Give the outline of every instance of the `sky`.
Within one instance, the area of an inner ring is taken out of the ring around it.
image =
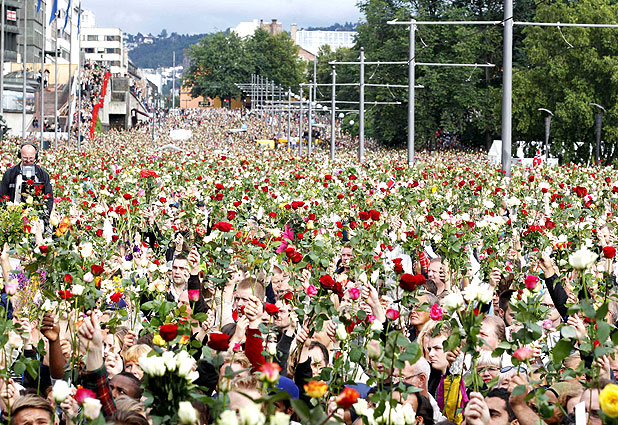
[[[205,33],[225,30],[230,27],[235,27],[239,22],[263,19],[266,23],[276,19],[283,24],[283,30],[289,30],[290,24],[295,23],[300,27],[319,26],[329,26],[337,22],[342,23],[347,21],[356,22],[360,19],[361,14],[356,5],[356,0],[183,0],[83,0],[83,8],[90,10],[95,14],[97,27],[119,27],[125,32],[135,34],[139,32],[144,34],[151,33],[157,36],[164,27],[168,33],[175,32],[183,34]]]

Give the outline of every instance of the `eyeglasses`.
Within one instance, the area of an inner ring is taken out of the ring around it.
[[[497,373],[501,372],[501,369],[499,367],[493,366],[486,366],[488,367],[483,367],[477,368],[477,373],[488,372],[493,373]]]

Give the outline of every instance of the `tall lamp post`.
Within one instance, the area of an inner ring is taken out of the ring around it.
[[[545,155],[545,160],[547,161],[549,157],[549,140],[551,121],[553,114],[551,111],[545,108],[538,108],[538,111],[545,112],[548,114],[544,117],[545,127],[545,143],[544,147]]]
[[[599,166],[600,150],[600,141],[601,137],[602,123],[603,115],[606,111],[604,107],[596,103],[591,102],[589,105],[597,107],[599,110],[595,116],[596,120],[596,135],[595,158],[595,164]]]

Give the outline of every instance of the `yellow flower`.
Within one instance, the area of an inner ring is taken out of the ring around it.
[[[178,344],[182,345],[186,345],[189,341],[189,336],[187,335],[182,335],[179,341],[178,340]]]
[[[166,346],[167,343],[166,342],[159,334],[156,334],[153,339],[153,343],[159,346]]]
[[[610,417],[614,418],[618,417],[618,385],[614,384],[609,384],[604,387],[599,396],[599,401],[602,411]]]
[[[433,193],[437,191],[437,186],[433,186],[431,190],[432,192]]]
[[[308,395],[313,398],[319,398],[323,396],[326,392],[329,386],[325,382],[321,381],[317,381],[314,380],[303,386],[307,394]]]

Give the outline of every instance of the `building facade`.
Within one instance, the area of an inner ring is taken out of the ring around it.
[[[109,67],[112,74],[123,75],[127,74],[128,60],[127,54],[122,41],[122,30],[118,28],[82,28],[81,35],[81,45],[85,61],[96,62]]]
[[[328,45],[333,51],[343,47],[349,48],[354,46],[355,38],[357,33],[353,31],[319,31],[297,30],[296,24],[292,24],[290,34],[292,38],[298,46],[316,56],[320,48],[325,45]]]

